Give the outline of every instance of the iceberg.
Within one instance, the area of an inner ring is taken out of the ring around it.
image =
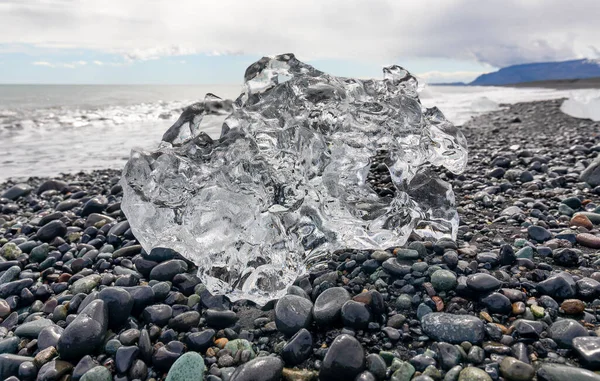
[[[285,294],[287,287],[310,268],[325,267],[329,254],[338,249],[382,249],[404,245],[411,233],[434,237],[456,237],[458,219],[452,187],[437,176],[435,167],[442,167],[454,173],[462,173],[467,163],[467,146],[464,136],[437,108],[423,108],[418,97],[416,79],[399,65],[383,68],[383,80],[364,80],[332,76],[300,61],[291,53],[261,59],[246,69],[242,93],[233,103],[209,93],[204,100],[186,108],[179,119],[166,133],[155,151],[132,150],[121,180],[124,191],[122,207],[134,234],[146,251],[156,247],[169,247],[198,265],[198,275],[211,293],[226,294],[231,300],[246,299],[262,305]],[[204,131],[205,126],[222,123],[220,139],[212,139]]]
[[[560,110],[564,113],[573,117],[583,119],[589,119],[595,121],[600,121],[600,91],[596,91],[590,92],[573,93],[570,98],[563,101]]]

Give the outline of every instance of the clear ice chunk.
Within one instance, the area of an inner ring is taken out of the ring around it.
[[[147,252],[156,246],[172,248],[197,264],[200,278],[212,293],[228,295],[231,300],[248,299],[260,304],[282,296],[289,285],[310,267],[322,266],[333,251],[344,248],[363,249],[383,249],[403,245],[413,231],[423,236],[456,237],[458,222],[451,186],[438,177],[432,167],[443,167],[454,173],[463,172],[467,161],[467,148],[464,136],[437,108],[424,109],[418,97],[416,79],[400,66],[385,67],[383,80],[359,80],[328,75],[296,59],[292,53],[258,60],[246,70],[243,91],[234,103],[209,94],[204,101],[187,107],[179,119],[165,134],[157,150],[152,152],[133,150],[123,173],[122,183],[124,191],[122,206],[136,237]],[[205,122],[223,119],[222,136],[215,141],[202,131]]]

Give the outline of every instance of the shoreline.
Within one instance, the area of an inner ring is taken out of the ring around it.
[[[341,373],[349,380],[432,379],[511,379],[559,379],[567,373],[574,378],[600,379],[592,372],[600,362],[600,353],[584,349],[587,340],[600,346],[600,323],[595,314],[600,301],[600,178],[579,178],[600,152],[600,122],[572,118],[559,111],[561,100],[518,103],[476,117],[460,127],[469,142],[469,163],[466,173],[457,176],[440,169],[441,178],[452,183],[461,224],[456,241],[442,240],[434,242],[413,237],[405,247],[374,251],[343,250],[332,254],[329,269],[300,278],[285,297],[260,309],[247,302],[230,303],[226,298],[210,295],[195,276],[194,264],[167,250],[145,253],[134,237],[121,210],[120,170],[110,169],[26,180],[27,187],[13,189],[9,199],[0,200],[0,341],[0,378],[33,374],[84,374],[159,380],[182,371],[194,380],[250,380],[258,374],[270,380],[331,380]],[[341,303],[323,304],[323,293],[334,295]],[[16,182],[0,182],[0,196]],[[323,318],[312,309],[325,309],[333,318]],[[83,331],[92,334],[84,343],[76,339]],[[104,317],[109,327],[94,328]],[[82,313],[93,318],[81,320]]]

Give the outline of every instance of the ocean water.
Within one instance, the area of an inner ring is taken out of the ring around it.
[[[204,98],[205,93],[211,92],[223,98],[236,98],[242,86],[234,85],[163,86],[99,85],[0,85],[0,181],[10,178],[25,178],[31,176],[51,176],[63,173],[106,168],[122,168],[132,147],[151,148],[156,146],[164,132],[178,117],[183,107]],[[421,89],[421,101],[426,107],[437,106],[448,119],[459,125],[481,113],[499,109],[501,104],[537,100],[586,96],[591,93],[600,95],[600,90],[561,91],[545,89],[527,89],[484,87],[451,87],[426,86]],[[216,138],[220,132],[220,125],[209,126],[206,132]]]

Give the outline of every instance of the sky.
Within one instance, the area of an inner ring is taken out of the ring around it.
[[[402,65],[427,83],[470,81],[479,75],[508,65],[585,58],[600,58],[600,0],[264,0],[0,0],[0,83],[129,84],[230,84],[241,83],[245,68],[260,57],[292,52],[301,60],[331,74],[363,78],[381,78],[381,67],[392,64]]]

